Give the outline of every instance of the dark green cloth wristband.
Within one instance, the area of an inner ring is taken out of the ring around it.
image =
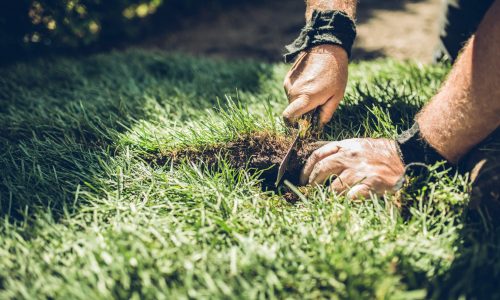
[[[354,22],[345,12],[336,10],[324,11],[320,11],[314,10],[311,19],[301,31],[299,37],[291,44],[286,47],[287,52],[284,56],[285,62],[292,62],[298,54],[302,51],[317,45],[326,44],[338,45],[347,51],[348,56],[350,57],[352,45],[356,36],[356,27]]]
[[[400,134],[396,139],[400,156],[404,164],[407,166],[411,164],[418,163],[424,164],[428,166],[431,166],[440,161],[447,160],[439,154],[420,134],[420,130],[419,126],[416,121],[413,126],[408,130]]]

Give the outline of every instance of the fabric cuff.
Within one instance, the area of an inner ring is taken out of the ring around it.
[[[402,133],[396,138],[396,142],[398,146],[399,153],[402,160],[405,165],[409,165],[413,163],[419,163],[431,166],[441,161],[448,161],[436,151],[421,135],[419,126],[416,121],[411,128],[406,131]]]
[[[292,43],[286,47],[287,52],[284,56],[285,62],[292,62],[298,54],[302,51],[317,45],[328,44],[338,45],[344,49],[350,58],[353,43],[356,36],[356,27],[354,22],[345,12],[336,10],[326,11],[320,11],[314,10],[311,19],[301,31],[299,37]]]

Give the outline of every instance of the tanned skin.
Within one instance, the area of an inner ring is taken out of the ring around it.
[[[473,147],[500,126],[500,17],[500,0],[496,0],[489,9],[475,34],[466,45],[439,92],[417,116],[416,121],[419,124],[423,138],[444,157],[452,162],[456,162]],[[367,197],[371,194],[382,194],[394,191],[397,180],[404,174],[404,166],[398,155],[395,141],[387,139],[351,139],[329,143],[312,154],[301,173],[302,184],[322,184],[333,175],[332,189],[338,192],[348,191],[348,196],[352,198]],[[330,85],[338,84],[335,75]],[[310,4],[317,4],[314,0]]]
[[[333,45],[319,45],[300,53],[292,67],[285,78],[284,87],[289,100],[289,105],[282,114],[286,122],[292,123],[302,115],[318,107],[320,108],[320,122],[324,124],[330,121],[344,94],[347,82],[348,72],[348,59],[347,52],[339,46]],[[355,19],[356,5],[356,0],[307,0],[306,19],[310,20],[313,10],[341,10],[345,12],[353,19]]]
[[[440,91],[433,99],[419,114],[416,119],[420,127],[423,136],[439,153],[452,162],[456,162],[474,146],[484,139],[500,125],[500,1],[496,0],[482,21],[476,33],[468,42]]]
[[[346,13],[354,20],[356,16],[356,11],[357,1],[355,0],[310,0],[306,1],[307,5],[306,10],[306,20],[310,20],[313,10],[323,11],[328,10],[338,10],[343,11]]]

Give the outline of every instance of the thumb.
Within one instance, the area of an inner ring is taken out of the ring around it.
[[[309,95],[299,95],[296,99],[291,102],[284,111],[282,115],[286,123],[291,124],[295,123],[297,119],[298,119],[304,114],[314,109],[315,107],[314,103],[310,99]]]

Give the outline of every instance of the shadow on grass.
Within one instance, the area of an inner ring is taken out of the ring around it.
[[[121,134],[142,120],[160,122],[165,119],[180,122],[194,117],[201,111],[215,106],[218,99],[228,95],[236,95],[238,90],[253,93],[259,91],[261,79],[271,77],[271,66],[247,61],[227,62],[199,59],[165,54],[158,52],[131,51],[129,52],[98,55],[77,59],[46,59],[27,64],[16,64],[0,70],[0,116],[0,193],[1,215],[9,215],[18,219],[31,215],[35,209],[49,210],[56,216],[68,207],[76,209],[82,200],[76,193],[80,188],[80,193],[85,190],[100,194],[117,182],[119,163],[116,159],[120,149],[119,140]]]
[[[364,60],[362,61],[374,60],[376,59],[385,57],[386,55],[382,49],[374,50],[369,50],[362,48],[353,48],[352,51],[352,56],[355,61],[359,61]]]
[[[456,245],[457,249],[456,256],[451,266],[448,271],[431,282],[428,291],[428,298],[435,299],[458,299],[462,297],[465,299],[498,299],[500,295],[498,284],[500,280],[500,227],[489,222],[485,222],[477,211],[467,211],[466,220],[463,227],[460,232],[460,237]]]
[[[500,299],[500,290],[498,286],[500,279],[500,174],[500,129],[497,129],[484,141],[475,148],[465,157],[463,169],[470,172],[473,182],[469,209],[465,211],[463,227],[460,231],[460,237],[456,245],[457,255],[448,271],[431,282],[429,290],[429,298],[438,299],[456,299],[463,297],[470,299]]]
[[[401,131],[405,130],[413,125],[413,118],[423,105],[421,101],[414,95],[402,95],[400,91],[394,90],[393,86],[389,84],[382,86],[378,83],[374,83],[371,87],[373,89],[385,89],[384,94],[375,94],[360,86],[355,87],[356,95],[351,102],[346,101],[342,103],[335,113],[332,120],[325,128],[326,139],[341,139],[359,137],[382,137],[375,134],[382,134],[383,137],[391,137],[392,127],[397,127]]]

